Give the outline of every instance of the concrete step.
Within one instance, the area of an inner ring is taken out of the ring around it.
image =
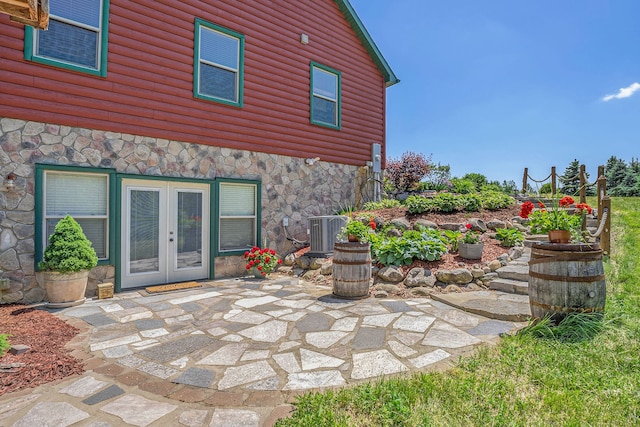
[[[498,320],[516,322],[526,322],[531,316],[531,314],[528,295],[519,295],[497,291],[476,291],[470,292],[441,294],[433,293],[430,296],[432,299],[467,312]]]
[[[495,271],[500,278],[507,279],[515,280],[524,282],[528,282],[529,275],[528,274],[529,269],[528,265],[522,264],[510,263],[503,267],[499,268]]]
[[[489,289],[503,292],[508,293],[523,295],[528,295],[528,282],[526,282],[510,279],[499,278],[492,280],[489,284]]]

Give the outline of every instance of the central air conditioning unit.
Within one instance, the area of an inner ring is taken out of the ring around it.
[[[309,217],[310,243],[310,251],[305,255],[313,257],[327,257],[332,255],[337,235],[349,218],[345,216],[332,215],[326,216]]]

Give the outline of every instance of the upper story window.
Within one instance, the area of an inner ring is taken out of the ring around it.
[[[315,63],[311,63],[311,123],[338,129],[340,128],[341,92],[341,74],[337,71],[325,66]]]
[[[242,107],[243,85],[244,36],[240,34],[207,22],[197,19],[196,24],[195,46],[194,95],[196,97]]]
[[[108,8],[109,0],[50,0],[50,17],[48,30],[34,30],[27,26],[25,37],[25,59],[102,76],[106,76]]]

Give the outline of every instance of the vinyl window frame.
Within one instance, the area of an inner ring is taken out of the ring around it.
[[[342,93],[341,95],[342,76],[340,72],[332,68],[316,62],[310,62],[310,120],[311,124],[339,130],[341,129],[341,115]],[[316,70],[334,76],[336,81],[336,94],[335,99],[319,93],[317,93],[314,80],[314,73]],[[330,123],[317,119],[314,104],[315,98],[321,99],[335,103],[335,123]]]
[[[195,19],[194,51],[194,74],[193,78],[194,82],[193,94],[195,98],[201,99],[238,107],[243,107],[244,77],[244,58],[245,36],[237,32],[198,18]],[[236,39],[238,44],[237,59],[237,63],[235,68],[226,66],[202,59],[200,54],[201,42],[201,31],[212,31],[226,37]],[[200,80],[201,74],[200,70],[201,62],[205,64],[236,73],[235,78],[235,100],[232,100],[207,94],[201,93],[200,86]]]
[[[98,61],[97,68],[89,67],[59,59],[37,55],[38,32],[44,30],[38,30],[25,25],[24,59],[29,61],[96,76],[107,77],[108,37],[109,15],[109,8],[110,0],[101,0],[101,9],[100,26],[97,30],[98,35],[98,39],[96,56]],[[79,22],[52,14],[50,14],[50,20],[58,21],[78,27],[94,30],[95,28]]]
[[[215,256],[221,256],[242,255],[247,250],[254,246],[259,246],[261,239],[261,182],[256,180],[251,180],[224,178],[216,178],[215,184],[216,188],[214,219],[216,223],[215,228],[216,232],[215,241]],[[253,215],[222,215],[224,201],[222,199],[223,192],[222,187],[227,185],[232,186],[252,186],[255,188],[254,195],[254,211]],[[222,223],[224,219],[253,219],[254,232],[253,241],[245,247],[239,248],[222,248],[221,235]]]

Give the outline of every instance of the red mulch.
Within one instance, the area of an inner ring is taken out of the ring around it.
[[[8,352],[0,359],[0,366],[16,363],[24,363],[25,367],[11,368],[8,372],[0,371],[0,395],[27,388],[31,388],[75,374],[81,374],[83,370],[83,363],[70,355],[64,346],[79,333],[78,329],[70,325],[48,312],[23,305],[0,305],[0,334],[9,334],[9,341],[11,345],[22,344],[29,346],[30,350],[20,355],[13,355]]]

